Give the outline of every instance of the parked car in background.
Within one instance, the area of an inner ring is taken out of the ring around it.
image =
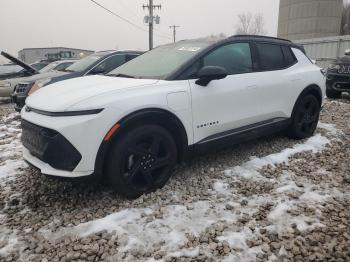
[[[0,67],[0,78],[3,75],[15,73],[17,73],[23,69],[23,68],[18,65],[10,63],[8,64],[1,64]]]
[[[1,85],[1,80],[6,80],[15,78],[26,77],[33,75],[33,74],[28,73],[27,69],[24,69],[24,68],[17,65],[15,66],[20,68],[20,70],[15,72],[9,73],[5,73],[0,75],[0,83]],[[31,64],[30,65],[30,66],[40,73],[39,71],[44,67],[48,65],[51,62],[39,62]]]
[[[44,76],[48,77],[49,76],[55,72],[58,68],[62,68],[62,64],[66,66],[67,66],[75,62],[77,60],[61,60],[63,61],[59,61],[53,62],[47,65],[43,68],[38,71],[39,72],[31,76],[25,77],[14,78],[0,81],[0,97],[10,97],[13,93],[15,86],[19,83],[28,79],[39,79]]]
[[[34,83],[37,80],[44,79],[53,75],[57,75],[57,73],[67,70],[65,69],[79,60],[74,59],[70,59],[68,60],[62,60],[53,62],[48,65],[41,70],[39,74],[29,77],[24,78],[20,78],[15,80],[14,79],[10,81],[13,86],[14,84],[14,89],[12,94],[11,95],[11,99],[14,104],[15,102],[15,107],[16,111],[20,111],[20,110],[23,106],[27,91],[30,87],[29,86],[30,83]]]
[[[95,175],[106,180],[120,194],[134,198],[163,186],[170,177],[177,162],[193,153],[229,145],[259,136],[286,130],[291,137],[301,139],[312,136],[318,124],[320,110],[325,92],[325,77],[321,70],[309,60],[300,47],[287,40],[257,36],[234,36],[221,41],[205,40],[182,41],[153,49],[103,76],[91,76],[56,83],[28,97],[25,109],[21,111],[23,152],[24,158],[44,174],[70,178]]]
[[[13,100],[16,104],[15,108],[18,112],[23,107],[25,103],[25,99],[30,95],[39,89],[49,84],[65,80],[84,76],[88,75],[105,74],[112,70],[142,54],[142,52],[136,51],[105,51],[103,52],[99,52],[89,56],[83,59],[62,71],[36,80],[36,81],[32,78],[20,83],[16,89],[13,96]]]
[[[327,70],[326,93],[327,97],[332,99],[336,99],[341,97],[342,92],[350,92],[350,50],[346,50],[344,57],[338,59],[329,65]]]
[[[30,77],[34,77],[41,74],[49,72],[51,69],[51,68],[47,66],[50,64],[40,62],[40,66],[37,67],[42,69],[34,69],[38,72],[33,75],[29,76],[24,77],[26,76],[21,75],[18,77],[8,79],[0,81],[0,97],[10,97],[13,92],[15,87],[19,82],[24,80],[25,79]],[[28,69],[24,69],[22,70],[26,70]]]
[[[3,70],[3,72],[0,72],[0,80],[15,78],[32,76],[33,75],[38,74],[41,69],[50,63],[51,62],[45,61],[41,61],[28,65],[20,60],[16,58],[5,52],[1,52],[1,56],[2,55],[8,59],[14,64],[9,67],[16,68],[17,68],[15,71],[11,72],[11,70],[7,71]]]
[[[69,67],[63,72],[56,76],[38,81],[37,82],[37,88],[41,88],[41,87],[61,81],[78,77],[89,75],[105,74],[125,63],[133,59],[143,53],[139,51],[101,51],[93,54],[81,60],[73,65]]]

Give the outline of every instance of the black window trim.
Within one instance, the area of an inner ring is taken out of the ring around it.
[[[298,63],[298,61],[294,53],[291,49],[290,45],[279,43],[270,42],[266,41],[253,41],[254,49],[255,47],[256,54],[258,58],[258,67],[256,72],[269,72],[280,71],[285,70],[292,67],[296,64]],[[294,63],[290,65],[288,65],[282,68],[277,69],[265,70],[261,69],[261,60],[260,53],[258,49],[258,44],[263,44],[276,45],[280,47],[283,57],[284,62],[286,65],[286,58],[284,52],[282,48],[284,46],[289,49],[291,53],[294,58]]]
[[[250,72],[231,74],[229,75],[235,75],[248,74],[255,73],[258,68],[257,65],[258,60],[257,59],[257,55],[255,51],[254,50],[253,41],[244,39],[234,40],[230,39],[230,41],[220,42],[209,47],[190,60],[184,65],[179,68],[174,74],[167,79],[167,80],[171,81],[178,80],[193,80],[198,78],[181,79],[181,76],[191,67],[198,62],[203,63],[203,58],[218,49],[227,45],[229,45],[239,43],[245,43],[249,44],[251,54],[252,64],[252,71]]]
[[[293,66],[298,63],[298,60],[290,46],[286,45],[281,45],[282,47],[282,52],[284,56],[285,60],[286,59],[285,54],[283,47],[287,49],[290,53],[292,56],[294,60],[292,61],[294,61],[292,65],[291,63],[287,68],[289,68]]]

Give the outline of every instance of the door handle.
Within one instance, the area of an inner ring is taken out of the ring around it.
[[[248,90],[257,89],[258,87],[258,85],[250,85],[246,87]]]

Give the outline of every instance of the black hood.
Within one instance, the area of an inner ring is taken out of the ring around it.
[[[3,56],[11,61],[16,64],[20,66],[30,73],[32,75],[39,74],[39,72],[34,68],[20,60],[7,53],[3,51],[1,53],[2,57]]]

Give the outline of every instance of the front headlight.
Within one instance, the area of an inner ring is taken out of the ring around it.
[[[35,82],[33,86],[31,88],[28,93],[28,97],[29,96],[35,92],[39,89],[37,82]]]
[[[51,78],[47,78],[45,79],[44,79],[36,81],[35,85],[36,84],[39,88],[41,88],[45,86],[50,82],[51,82]]]
[[[329,70],[339,70],[340,69],[340,65],[336,64],[330,64],[328,67]]]

